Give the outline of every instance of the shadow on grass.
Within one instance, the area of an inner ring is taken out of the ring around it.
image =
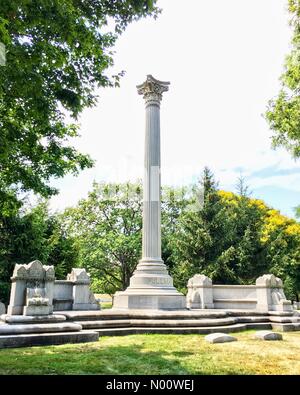
[[[244,374],[240,371],[219,365],[217,366],[211,360],[210,356],[205,353],[192,365],[188,360],[195,355],[193,352],[165,350],[165,351],[147,351],[143,349],[143,345],[134,344],[123,346],[115,346],[103,345],[100,343],[95,343],[57,346],[37,347],[18,349],[12,349],[0,350],[0,374],[38,375],[78,375],[82,374],[101,375],[107,374],[116,375],[120,374],[137,375],[164,375],[172,374],[176,375],[191,374],[203,375],[206,374]]]
[[[189,354],[187,353],[167,353],[143,351],[141,346],[137,345],[123,346],[107,346],[101,349],[98,344],[94,343],[86,346],[80,345],[71,347],[70,345],[64,346],[33,347],[29,349],[8,349],[0,351],[0,374],[14,374],[25,375],[44,374],[48,375],[55,374],[134,374],[138,375],[145,374],[187,374],[189,373],[174,356],[174,354]]]

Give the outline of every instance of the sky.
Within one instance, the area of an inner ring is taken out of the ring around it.
[[[61,210],[68,206],[74,205],[90,191],[94,180],[114,182],[135,181],[143,177],[144,136],[145,112],[143,98],[137,94],[136,86],[145,81],[147,74],[151,74],[157,79],[170,82],[169,91],[164,94],[161,106],[161,172],[163,185],[182,186],[197,182],[205,165],[213,171],[221,189],[234,192],[238,177],[243,176],[251,192],[251,197],[263,199],[267,204],[289,216],[294,216],[293,207],[300,205],[300,160],[296,161],[283,149],[272,150],[271,145],[271,132],[263,116],[269,100],[278,94],[285,56],[290,52],[291,29],[288,24],[287,0],[159,0],[158,5],[163,11],[156,20],[148,18],[131,24],[117,41],[114,58],[115,64],[111,72],[126,71],[119,88],[106,88],[99,91],[99,101],[97,106],[84,111],[80,119],[80,138],[71,141],[77,149],[90,155],[97,162],[93,168],[83,171],[76,177],[70,175],[58,180],[53,180],[52,185],[60,189],[60,193],[51,199],[50,206],[53,210]]]

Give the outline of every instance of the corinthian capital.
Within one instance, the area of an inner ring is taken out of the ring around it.
[[[159,105],[162,98],[162,93],[168,91],[170,82],[165,82],[157,80],[151,75],[147,75],[147,79],[146,80],[143,84],[137,85],[138,94],[143,95],[143,97],[146,103],[146,105],[150,104],[154,104]]]

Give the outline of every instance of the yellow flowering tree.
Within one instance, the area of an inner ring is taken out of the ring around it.
[[[245,204],[251,207],[255,207],[261,218],[262,225],[258,233],[259,237],[259,243],[261,247],[260,261],[265,263],[262,265],[267,268],[269,272],[273,273],[281,278],[284,282],[286,291],[290,298],[297,299],[300,291],[300,224],[295,220],[283,215],[278,211],[267,206],[262,200],[250,198],[241,197],[231,192],[219,191],[219,193],[227,204],[238,209],[243,199]]]
[[[201,181],[204,188],[204,203],[198,210],[194,211],[185,210],[178,218],[176,231],[171,241],[172,258],[174,262],[172,271],[175,281],[181,290],[185,290],[188,278],[197,273],[202,273],[211,277],[215,283],[250,284],[254,282],[257,277],[265,273],[272,273],[278,276],[284,281],[287,297],[298,300],[300,289],[300,224],[295,220],[282,215],[279,211],[268,207],[262,200],[251,198],[244,194],[240,195],[218,189],[217,184],[213,182],[213,175],[206,173]],[[205,181],[205,177],[209,178],[209,182]],[[205,183],[207,187],[205,193]]]

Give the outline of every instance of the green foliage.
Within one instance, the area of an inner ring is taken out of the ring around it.
[[[187,209],[190,204],[192,204],[192,200],[189,194],[188,188],[182,188],[178,189],[169,187],[164,187],[162,190],[161,217],[161,221],[162,253],[162,258],[164,262],[171,271],[174,265],[174,261],[172,258],[172,240],[177,239],[177,223],[184,210]]]
[[[170,242],[169,248],[172,253],[169,259],[173,261],[172,272],[175,284],[185,293],[188,279],[196,273],[202,273],[208,275],[216,283],[239,284],[252,284],[257,277],[265,273],[272,273],[280,277],[285,285],[285,290],[289,298],[297,299],[300,291],[300,225],[293,220],[283,216],[278,211],[269,209],[261,200],[247,198],[247,186],[239,184],[240,196],[230,192],[217,190],[212,174],[205,169],[201,183],[204,189],[204,198],[203,205],[198,210],[185,210],[178,219],[177,227]],[[195,200],[200,199],[196,195]]]
[[[239,284],[253,284],[256,278],[265,273],[273,273],[283,280],[287,297],[297,300],[300,289],[300,224],[265,205],[263,201],[246,196],[245,186],[238,191],[245,191],[240,195],[219,190],[211,172],[205,169],[201,183],[185,189],[164,188],[162,192],[162,257],[174,278],[174,285],[185,293],[188,279],[196,273],[206,274],[216,283]],[[67,209],[61,215],[50,215],[45,202],[30,210],[20,212],[16,215],[2,217],[0,223],[0,298],[7,300],[9,289],[9,280],[15,263],[27,263],[34,259],[39,259],[45,264],[55,265],[57,278],[64,278],[72,267],[85,267],[91,275],[93,292],[114,294],[116,291],[125,289],[141,256],[142,238],[142,195],[141,184],[95,184],[87,198],[80,201],[76,207]]]
[[[129,280],[141,256],[142,240],[142,195],[141,184],[95,184],[93,190],[85,200],[81,200],[77,207],[66,210],[64,214],[64,227],[74,240],[74,244],[79,252],[79,265],[87,268],[92,277],[92,287],[95,292],[104,292],[112,294],[121,289],[125,289],[129,284]],[[177,220],[188,201],[185,190],[181,191],[166,187],[163,192],[162,201],[162,256],[168,266],[172,267],[173,262],[171,258],[170,241],[174,236]]]
[[[208,275],[216,283],[229,283],[234,284],[251,282],[263,269],[260,265],[261,261],[260,257],[259,230],[263,224],[259,214],[255,208],[247,205],[247,198],[235,196],[234,194],[218,191],[217,186],[212,173],[206,167],[201,182],[204,198],[202,206],[195,210],[186,210],[179,220],[175,239],[172,244],[173,258],[175,262],[173,274],[177,284],[181,290],[185,292],[188,279],[196,273],[202,273]],[[193,198],[199,201],[199,195]]]
[[[17,198],[18,192],[30,191],[47,197],[58,192],[48,184],[52,177],[61,177],[70,172],[76,174],[82,169],[93,166],[90,157],[79,152],[67,142],[78,135],[78,125],[67,121],[66,114],[75,121],[84,108],[94,105],[97,99],[95,92],[98,87],[117,86],[122,72],[116,75],[108,75],[107,70],[113,63],[113,55],[112,48],[119,34],[133,21],[146,16],[157,16],[159,10],[155,6],[156,0],[124,0],[120,1],[102,0],[85,1],[81,0],[11,0],[0,2],[0,41],[6,45],[6,65],[0,67],[0,206],[2,215],[7,214],[12,210],[16,212],[20,205]]]
[[[277,98],[270,101],[266,116],[271,128],[274,133],[272,137],[272,142],[274,147],[284,146],[296,158],[300,158],[300,98],[299,94],[300,78],[300,0],[288,0],[291,17],[290,23],[293,29],[292,46],[291,53],[286,57],[285,66],[285,70],[281,77],[282,86]]]
[[[64,214],[64,227],[74,240],[74,244],[79,252],[79,266],[85,267],[90,273],[93,279],[93,287],[94,291],[112,294],[117,290],[126,288],[129,284],[129,280],[141,256],[142,232],[142,197],[140,185],[120,184],[95,184],[93,190],[85,200],[81,200],[76,208],[67,209]]]
[[[70,271],[72,267],[76,266],[77,252],[73,247],[73,243],[67,235],[63,232],[59,217],[49,214],[46,202],[42,202],[34,208],[30,210],[19,211],[17,215],[4,216],[0,218],[0,299],[6,303],[8,302],[10,287],[10,279],[15,264],[28,263],[33,260],[38,259],[44,264],[55,266],[56,278],[65,278],[66,274]]]
[[[286,284],[285,289],[289,297],[296,299],[300,289],[299,267],[300,263],[300,225],[293,220],[283,216],[278,211],[269,209],[262,201],[247,196],[247,186],[239,184],[240,195],[219,190],[210,169],[205,169],[200,184],[185,189],[163,188],[162,193],[162,257],[174,278],[174,285],[185,293],[188,279],[196,273],[203,273],[212,278],[215,283],[240,284],[252,284],[258,276],[270,272],[280,277]],[[96,184],[87,199],[80,201],[77,207],[66,210],[62,219],[65,231],[73,241],[73,246],[79,253],[78,265],[88,268],[93,280],[93,291],[111,293],[124,289],[129,285],[129,280],[141,256],[142,234],[142,198],[141,185],[123,184]]]
[[[265,258],[270,266],[270,271],[279,277],[283,280],[287,297],[294,299],[299,300],[300,284],[300,224],[293,220],[281,215],[277,210],[267,210],[264,220],[264,227],[261,240],[263,244],[265,252]]]

